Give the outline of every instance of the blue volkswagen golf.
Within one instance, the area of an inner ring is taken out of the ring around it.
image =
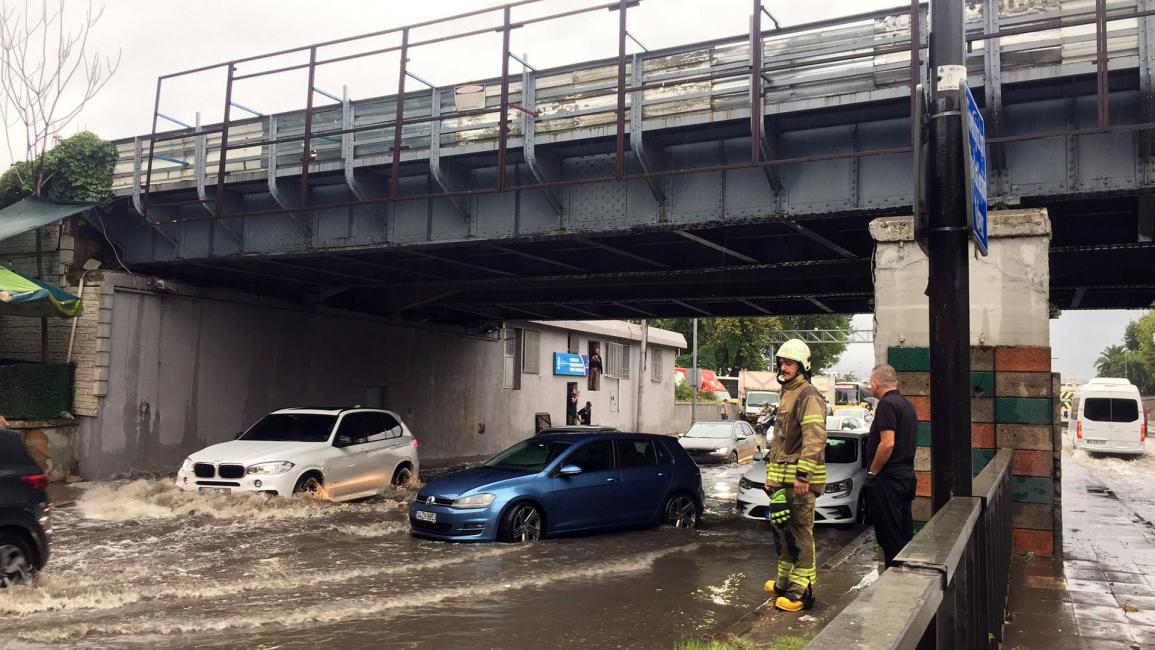
[[[523,542],[538,540],[548,536],[634,526],[667,524],[678,527],[694,528],[702,512],[704,497],[699,469],[674,438],[659,435],[603,432],[542,434],[516,444],[481,465],[434,480],[421,488],[409,511],[412,535],[442,540]]]

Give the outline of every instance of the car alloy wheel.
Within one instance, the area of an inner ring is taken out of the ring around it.
[[[322,482],[313,475],[299,481],[296,486],[293,493],[312,497],[317,497],[322,493],[323,487]]]
[[[33,568],[26,551],[18,540],[8,539],[0,539],[0,589],[25,582],[33,575]]]
[[[668,525],[678,528],[695,528],[697,521],[697,507],[693,500],[689,497],[683,494],[672,496],[668,501],[665,511],[665,520]]]
[[[737,464],[739,460],[739,456],[736,450],[732,451],[729,457],[729,464]]]
[[[407,467],[402,467],[397,470],[392,483],[393,486],[402,487],[408,485],[412,479],[412,471]]]
[[[540,541],[542,532],[542,522],[541,515],[533,505],[524,504],[516,507],[510,520],[512,537],[513,541],[523,542]]]

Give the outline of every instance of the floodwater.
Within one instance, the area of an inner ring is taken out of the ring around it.
[[[452,544],[409,537],[406,509],[415,492],[400,489],[369,501],[346,504],[246,495],[203,495],[179,491],[167,480],[85,484],[74,502],[55,509],[53,558],[36,585],[0,591],[0,648],[76,647],[81,648],[293,648],[297,647],[388,648],[673,648],[679,641],[716,635],[766,599],[761,586],[772,570],[773,550],[765,524],[737,519],[734,502],[737,480],[749,465],[702,469],[709,502],[701,528],[691,531],[662,528],[549,540],[533,544]],[[819,562],[841,549],[858,531],[818,528]]]

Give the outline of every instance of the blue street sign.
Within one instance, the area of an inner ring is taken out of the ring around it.
[[[583,355],[566,353],[555,352],[553,355],[554,362],[553,367],[553,374],[567,376],[587,376],[588,372],[588,363]]]
[[[988,254],[987,162],[984,120],[970,90],[964,83],[962,87],[964,98],[965,110],[963,128],[965,141],[967,146],[966,159],[966,174],[968,222],[971,227],[973,239],[977,248],[984,256]]]

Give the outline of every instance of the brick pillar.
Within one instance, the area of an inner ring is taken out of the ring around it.
[[[1049,327],[1049,249],[1050,225],[1045,209],[991,213],[991,256],[971,260],[971,290],[972,468],[977,475],[1000,448],[1013,449],[1015,552],[1051,556],[1058,543],[1060,512],[1060,476],[1059,397],[1050,366]],[[928,307],[926,297],[927,259],[913,239],[913,226],[911,218],[881,218],[870,224],[875,241],[875,332],[876,360],[892,364],[899,372],[900,388],[915,406],[920,422],[915,467],[919,482],[913,511],[917,522],[930,519],[930,446],[934,433],[930,428]]]

